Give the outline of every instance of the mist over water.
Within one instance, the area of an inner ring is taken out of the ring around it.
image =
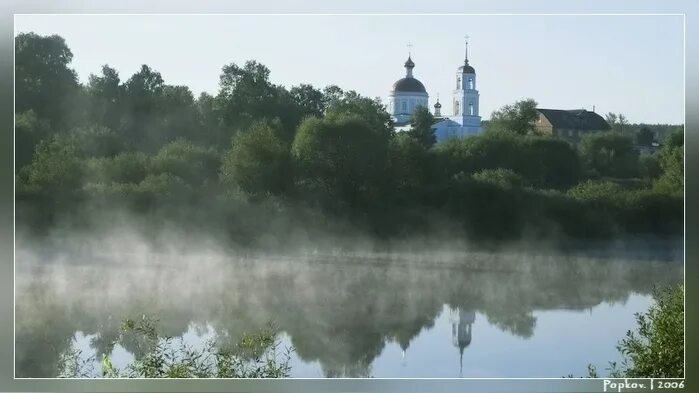
[[[614,355],[614,345],[626,330],[633,328],[633,313],[647,308],[653,288],[682,281],[681,247],[677,242],[640,240],[593,249],[588,246],[569,251],[517,246],[496,250],[470,249],[459,243],[431,242],[422,239],[384,247],[360,243],[366,250],[325,247],[300,247],[287,253],[240,252],[195,234],[187,237],[175,230],[147,240],[137,231],[114,231],[105,236],[55,238],[38,243],[18,237],[16,264],[16,371],[17,377],[55,377],[58,353],[75,343],[89,354],[109,353],[109,343],[118,336],[121,320],[148,315],[157,318],[164,335],[194,337],[202,334],[223,346],[272,322],[278,327],[284,344],[293,347],[292,376],[330,377],[395,376],[560,376],[561,358],[573,373],[601,356]],[[573,320],[586,322],[576,341],[541,358],[535,369],[514,361],[520,356],[549,350],[537,335],[538,329],[561,329]],[[486,363],[494,356],[501,359],[490,368],[454,367],[455,359]],[[137,347],[114,349],[117,363],[137,354]],[[581,350],[581,342],[590,347],[610,347],[604,355]],[[501,344],[519,348],[518,353],[497,353]],[[417,252],[415,245],[432,245]],[[496,364],[510,365],[498,370]]]

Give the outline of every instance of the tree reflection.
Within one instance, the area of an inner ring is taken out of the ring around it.
[[[18,277],[16,309],[16,368],[18,377],[54,377],[57,353],[68,346],[77,331],[93,335],[90,345],[98,356],[110,353],[122,319],[143,315],[154,315],[166,336],[180,336],[192,326],[212,326],[218,346],[229,345],[238,341],[243,335],[265,327],[270,320],[288,335],[298,357],[307,362],[318,361],[326,377],[370,377],[372,364],[388,343],[396,342],[404,352],[421,332],[432,327],[446,304],[452,312],[452,339],[461,356],[479,333],[472,330],[476,313],[482,314],[491,325],[522,338],[532,337],[536,326],[535,310],[586,309],[604,302],[625,301],[631,293],[649,294],[654,286],[676,282],[682,279],[682,264],[650,261],[620,261],[559,257],[556,263],[539,263],[537,259],[509,261],[500,259],[489,269],[487,264],[458,261],[444,263],[437,260],[406,261],[396,258],[391,262],[373,260],[369,257],[356,264],[331,258],[307,260],[227,262],[212,269],[174,269],[135,273],[124,281],[99,270],[55,270]],[[122,345],[137,358],[143,352],[137,342]],[[160,279],[134,279],[139,274]],[[196,265],[196,261],[181,262]]]

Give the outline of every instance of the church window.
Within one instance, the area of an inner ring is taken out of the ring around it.
[[[469,89],[474,89],[474,83],[473,78],[469,78]]]
[[[456,85],[456,89],[460,89],[461,81],[461,77],[459,76],[457,76]]]
[[[407,103],[406,101],[402,101],[402,111],[405,113],[407,110]]]
[[[473,103],[469,103],[469,113],[470,115],[474,115],[474,107]]]
[[[459,101],[455,101],[454,111],[455,115],[459,115],[460,111],[460,105]]]

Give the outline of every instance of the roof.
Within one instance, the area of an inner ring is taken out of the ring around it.
[[[458,68],[458,72],[459,71],[464,74],[467,73],[475,73],[475,69],[471,66],[469,64],[467,58],[464,62],[464,63],[465,64]]]
[[[406,77],[399,80],[394,83],[393,88],[393,92],[417,92],[426,93],[426,90],[423,84],[418,80],[414,78],[410,77]]]
[[[582,109],[570,110],[546,109],[537,108],[537,111],[543,115],[551,123],[554,128],[565,129],[590,130],[609,130],[611,128],[604,118],[602,118],[599,114]]]
[[[408,59],[405,63],[404,66],[407,68],[413,68],[415,65],[413,61],[412,62],[410,55]]]

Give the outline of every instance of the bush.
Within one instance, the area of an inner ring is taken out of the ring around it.
[[[157,329],[157,322],[145,317],[137,322],[128,319],[123,322],[119,336],[108,347],[110,353],[116,344],[122,344],[126,341],[137,344],[138,350],[137,358],[122,371],[114,367],[109,356],[103,355],[100,373],[94,371],[95,356],[85,357],[74,345],[59,355],[58,376],[65,378],[92,378],[96,377],[111,378],[279,378],[288,377],[290,372],[290,348],[280,354],[275,328],[271,326],[256,333],[244,335],[238,343],[230,348],[217,348],[211,341],[204,344],[203,348],[193,348],[186,345],[183,341],[177,342],[171,337],[160,334]]]
[[[520,188],[525,184],[524,179],[513,171],[509,169],[496,168],[498,169],[487,169],[480,171],[473,175],[473,179],[482,182],[492,184],[505,189]]]
[[[610,362],[609,377],[614,378],[684,378],[684,286],[680,284],[674,287],[661,290],[656,290],[654,294],[654,304],[644,313],[636,313],[637,331],[628,331],[626,337],[620,341],[617,347],[622,356],[622,361],[620,366],[615,362]],[[588,365],[589,377],[597,377],[597,369],[592,365]]]
[[[235,186],[251,194],[280,194],[290,189],[293,183],[293,172],[291,166],[289,147],[279,136],[282,132],[282,125],[278,122],[263,121],[255,124],[247,131],[234,137],[231,148],[225,155],[221,171],[221,181],[225,184]]]
[[[179,139],[165,145],[151,158],[149,172],[154,175],[167,174],[173,175],[179,177],[192,186],[200,185],[206,181],[216,179],[220,164],[220,158],[213,150],[196,145],[191,142],[184,139]]]
[[[594,133],[586,135],[580,142],[579,149],[583,165],[590,175],[597,176],[605,176],[621,178],[635,177],[638,173],[638,153],[631,138],[615,132],[605,132],[603,133]]]

